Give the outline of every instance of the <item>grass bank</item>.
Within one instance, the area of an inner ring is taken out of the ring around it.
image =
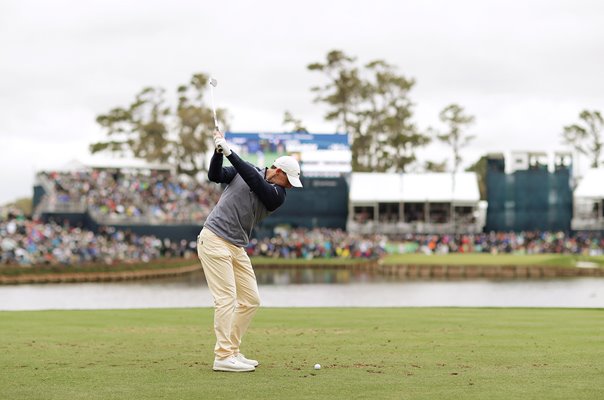
[[[604,270],[604,256],[593,257],[555,254],[521,255],[459,254],[437,255],[409,254],[386,255],[380,262],[380,267],[375,269],[375,260],[359,259],[324,258],[312,259],[291,259],[260,257],[252,257],[252,264],[258,268],[294,268],[298,267],[309,268],[365,268],[374,269],[379,273],[389,267],[406,266],[420,267],[425,266],[471,267],[476,270],[482,267],[525,267],[538,266],[555,276],[579,276],[584,273],[576,267],[588,267],[596,270],[589,276],[600,276]],[[0,283],[53,282],[72,281],[93,281],[152,278],[162,276],[156,271],[162,271],[169,275],[171,270],[176,274],[185,273],[191,269],[200,268],[199,260],[195,257],[190,258],[162,259],[146,263],[99,264],[81,265],[42,265],[27,267],[12,265],[0,265]],[[470,277],[481,276],[479,272],[473,271]],[[433,275],[428,270],[418,275]],[[525,277],[527,273],[520,271],[520,276]],[[455,272],[456,277],[466,276]],[[550,275],[543,272],[536,275]],[[441,274],[435,271],[434,276]],[[180,271],[184,267],[190,267]]]
[[[32,266],[6,265],[0,264],[0,275],[11,276],[29,274],[77,273],[91,273],[125,271],[157,270],[176,268],[193,265],[200,265],[199,261],[196,256],[188,258],[168,258],[156,260],[149,262],[138,262],[118,263],[110,264],[98,263],[78,265],[36,265]],[[326,266],[324,267],[368,263],[367,259],[344,259],[340,258],[326,259],[288,259],[264,257],[253,257],[252,261],[254,265],[270,266],[280,265],[295,265]]]
[[[520,398],[543,399],[593,399],[601,397],[604,390],[604,340],[604,311],[573,309],[463,309],[449,308],[329,309],[260,309],[245,340],[245,354],[259,359],[262,364],[255,373],[243,374],[213,373],[211,369],[213,343],[212,309],[171,309],[153,310],[0,312],[0,392],[3,398],[52,399],[219,399],[226,398],[249,399],[501,399]],[[319,372],[311,368],[316,362],[324,366]]]
[[[604,267],[604,256],[585,256],[554,254],[531,254],[527,255],[509,254],[462,254],[432,255],[417,254],[405,254],[389,255],[383,259],[383,263],[387,265],[454,265],[477,266],[545,266],[568,267],[575,267],[584,263],[590,263],[598,267]]]
[[[32,266],[4,265],[0,264],[0,275],[8,276],[12,276],[30,274],[48,274],[71,273],[89,273],[110,272],[129,271],[152,270],[162,270],[187,266],[200,262],[195,258],[166,258],[147,262],[135,262],[108,264],[99,263],[76,265],[38,265]]]

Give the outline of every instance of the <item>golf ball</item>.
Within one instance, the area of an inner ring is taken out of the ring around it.
[[[319,364],[315,364],[314,367],[315,370],[317,370],[321,369],[321,365]]]

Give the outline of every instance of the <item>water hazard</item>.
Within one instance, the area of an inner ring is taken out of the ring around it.
[[[604,279],[587,277],[577,278],[491,280],[484,279],[466,280],[407,280],[396,277],[377,275],[363,271],[300,269],[278,271],[260,269],[256,271],[263,307],[412,307],[443,306],[468,307],[561,307],[604,308]],[[155,280],[108,283],[36,284],[0,286],[0,310],[91,309],[156,308],[183,307],[212,307],[213,302],[202,273],[198,272],[174,278]]]

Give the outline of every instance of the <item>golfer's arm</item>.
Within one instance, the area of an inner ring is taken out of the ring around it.
[[[230,153],[232,154],[227,157],[236,170],[254,193],[256,194],[269,211],[273,211],[285,202],[285,189],[277,185],[272,184],[266,181],[258,172],[255,167],[241,159],[236,153],[232,152]]]
[[[208,179],[213,182],[220,183],[230,183],[237,173],[234,167],[223,167],[223,157],[222,153],[215,151],[211,159],[211,160],[208,172]]]

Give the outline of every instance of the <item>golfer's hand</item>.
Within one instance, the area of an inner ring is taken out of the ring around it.
[[[215,140],[218,138],[224,138],[224,134],[216,127],[213,132],[214,141]]]
[[[221,152],[226,156],[228,157],[231,153],[231,151],[224,137],[215,137],[215,143],[217,151]]]

